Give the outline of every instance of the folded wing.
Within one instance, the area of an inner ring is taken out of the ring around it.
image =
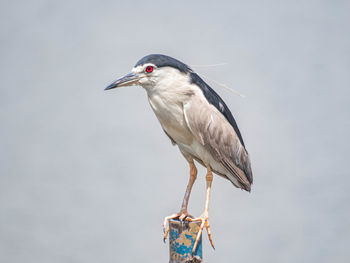
[[[216,161],[221,163],[225,167],[228,172],[226,175],[229,180],[235,185],[240,188],[250,191],[253,179],[249,157],[245,148],[242,144],[238,136],[233,128],[226,118],[212,105],[207,102],[203,99],[193,96],[191,100],[184,105],[184,113],[187,124],[193,134],[200,142],[211,154]]]

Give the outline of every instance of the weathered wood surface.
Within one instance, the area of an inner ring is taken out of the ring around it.
[[[182,222],[176,219],[169,220],[169,242],[170,256],[169,263],[197,263],[202,262],[202,236],[200,239],[197,246],[196,250],[192,256],[192,251],[199,228],[201,222],[190,222],[186,220]]]

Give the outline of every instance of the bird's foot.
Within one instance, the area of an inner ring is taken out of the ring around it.
[[[173,214],[164,218],[163,227],[164,234],[163,241],[165,242],[167,238],[169,231],[169,226],[168,221],[172,219],[178,218],[180,221],[184,221],[186,219],[192,218],[192,216],[186,211],[181,211],[181,212]]]
[[[212,238],[210,228],[208,213],[204,213],[198,218],[191,218],[187,217],[187,220],[191,222],[201,221],[201,224],[196,238],[195,243],[193,247],[192,254],[194,253],[198,244],[200,238],[202,234],[204,227],[207,229],[208,237],[210,241],[212,247],[215,249]]]

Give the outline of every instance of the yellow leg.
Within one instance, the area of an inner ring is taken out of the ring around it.
[[[184,197],[181,208],[180,212],[166,217],[165,216],[163,224],[164,234],[164,243],[166,239],[169,231],[169,225],[167,228],[167,224],[170,219],[179,218],[182,222],[185,218],[189,218],[190,216],[187,211],[188,203],[192,187],[197,177],[197,169],[194,163],[190,161],[190,176],[189,180]]]
[[[196,239],[192,252],[193,254],[195,251],[199,240],[203,231],[204,227],[207,229],[209,239],[212,246],[215,249],[212,238],[210,229],[209,218],[209,208],[210,194],[213,177],[210,166],[207,166],[206,185],[206,200],[204,212],[199,218],[189,218],[188,216],[187,220],[192,222],[197,221],[201,221],[201,223],[199,231],[197,235]]]

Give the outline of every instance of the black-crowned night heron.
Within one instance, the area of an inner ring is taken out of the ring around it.
[[[250,191],[253,179],[249,157],[240,132],[234,118],[225,103],[213,89],[208,85],[187,65],[171,57],[157,54],[153,54],[144,57],[138,61],[130,73],[109,85],[106,90],[124,86],[139,85],[146,90],[149,102],[163,129],[173,144],[177,145],[190,166],[190,175],[180,212],[164,218],[164,230],[169,219],[180,218],[180,220],[201,221],[200,229],[193,250],[195,251],[198,241],[205,226],[210,240],[213,247],[208,218],[209,203],[211,186],[213,178],[213,172],[229,180],[235,187]],[[194,159],[207,168],[206,181],[206,200],[204,212],[199,218],[193,218],[186,212],[192,187],[197,176],[197,171]],[[163,238],[166,239],[169,229],[168,227]]]

